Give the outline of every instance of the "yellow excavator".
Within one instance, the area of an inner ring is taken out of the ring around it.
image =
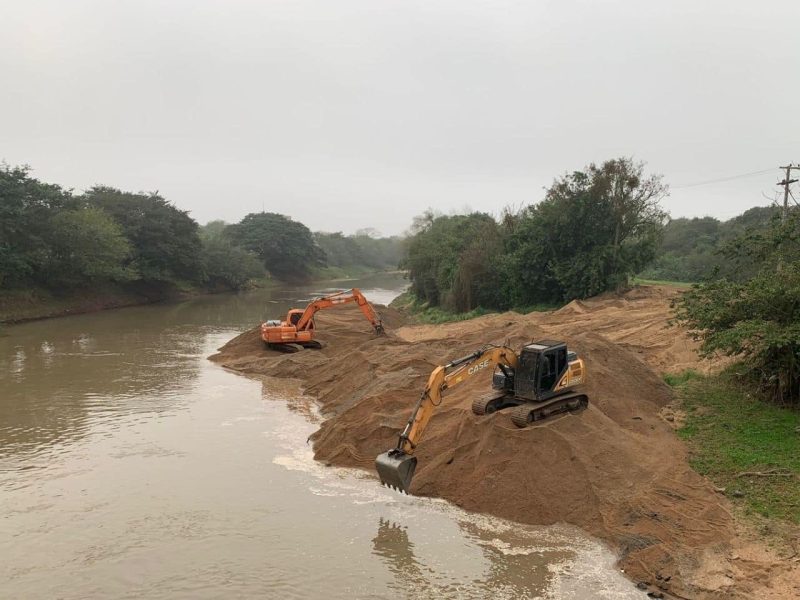
[[[399,439],[396,447],[376,457],[376,469],[383,484],[408,494],[418,460],[413,454],[434,411],[441,404],[443,392],[490,368],[494,369],[491,393],[478,398],[472,404],[472,411],[477,415],[490,414],[498,410],[509,409],[512,422],[519,427],[525,427],[531,423],[562,412],[582,410],[588,406],[588,397],[576,389],[587,380],[584,361],[568,349],[564,341],[542,340],[525,345],[518,354],[509,347],[488,345],[466,356],[434,369]]]

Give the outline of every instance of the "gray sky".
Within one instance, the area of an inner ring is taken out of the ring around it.
[[[369,225],[388,235],[406,230],[412,217],[429,207],[446,212],[468,208],[496,213],[504,206],[537,202],[555,176],[592,162],[627,154],[645,161],[674,188],[664,206],[675,216],[714,215],[725,219],[766,201],[761,193],[773,194],[779,171],[708,185],[678,186],[763,170],[800,159],[800,5],[799,1],[529,2],[294,0],[158,1],[4,0],[0,9],[0,158],[11,164],[30,164],[36,177],[80,190],[101,183],[133,191],[156,190],[203,223],[218,217],[231,222],[260,209],[287,214],[316,230],[351,232]]]

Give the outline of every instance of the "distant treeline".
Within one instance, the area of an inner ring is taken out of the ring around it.
[[[780,211],[774,207],[754,207],[740,215],[727,221],[720,221],[714,217],[691,218],[678,218],[670,220],[664,228],[663,239],[655,259],[641,274],[642,278],[651,279],[690,282],[701,282],[717,276],[725,276],[731,279],[740,280],[752,275],[757,265],[731,261],[725,251],[726,247],[735,242],[749,230],[767,230]]]
[[[330,264],[344,271],[395,268],[400,258],[402,242],[399,238],[376,238],[374,232],[363,232],[354,236],[335,234],[312,234],[306,226],[280,214],[254,212],[231,226],[217,220],[202,227],[184,211],[177,208],[157,193],[132,193],[105,186],[96,186],[81,194],[33,178],[28,168],[0,165],[0,289],[21,289],[39,287],[54,290],[84,289],[104,282],[133,286],[145,285],[149,288],[200,287],[211,289],[241,289],[254,279],[268,275],[283,281],[303,281],[325,272],[321,270]]]

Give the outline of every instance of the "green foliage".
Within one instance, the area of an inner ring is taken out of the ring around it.
[[[134,194],[107,187],[94,187],[83,195],[75,196],[56,185],[46,184],[31,177],[27,168],[0,165],[0,284],[5,289],[47,289],[56,290],[86,288],[100,289],[102,283],[144,283],[152,290],[203,285],[236,289],[245,285],[250,278],[260,276],[264,270],[251,254],[223,239],[224,222],[212,222],[203,229],[204,241],[202,245],[197,224],[185,211],[179,210],[157,194]]]
[[[729,244],[727,253],[734,265],[740,260],[749,264],[756,263],[760,265],[759,273],[743,282],[720,279],[696,286],[681,296],[674,304],[677,321],[689,327],[700,342],[703,355],[718,353],[742,358],[748,370],[748,375],[777,400],[800,403],[800,260],[800,215],[794,214],[784,223],[775,221],[768,231],[751,231]]]
[[[473,213],[468,215],[436,216],[429,212],[416,222],[416,232],[409,242],[407,257],[402,266],[408,268],[412,291],[421,302],[459,312],[469,311],[478,307],[497,308],[506,303],[497,266],[502,254],[502,238],[499,226],[491,216],[483,213]]]
[[[690,463],[695,470],[708,477],[748,513],[800,523],[800,437],[797,433],[800,422],[800,415],[797,411],[768,404],[741,382],[735,371],[742,367],[733,367],[720,375],[708,377],[691,376],[678,390],[686,415],[685,425],[679,430],[679,435],[687,441],[691,451]],[[766,474],[764,476],[746,475],[754,472]]]
[[[405,264],[412,282],[411,290],[420,301],[452,311],[469,311],[478,307],[503,310],[513,306],[548,305],[594,295],[623,286],[654,257],[661,239],[662,224],[666,216],[657,204],[667,191],[658,176],[645,177],[643,165],[623,157],[556,179],[543,201],[515,213],[506,212],[499,223],[484,213],[440,217],[430,212],[415,219]]]
[[[233,245],[228,239],[218,235],[203,239],[202,252],[202,262],[205,281],[211,288],[226,288],[234,290],[244,288],[251,280],[264,276],[264,270],[263,265],[260,260],[247,250]]]
[[[658,176],[645,177],[643,165],[624,158],[605,162],[601,166],[589,165],[583,172],[576,172],[558,179],[547,192],[544,201],[523,211],[519,216],[507,243],[507,276],[512,283],[512,302],[516,304],[565,301],[592,296],[627,284],[629,277],[642,269],[654,256],[661,240],[662,223],[665,217],[657,202],[667,193]]]
[[[228,226],[225,230],[225,235],[232,243],[249,251],[261,259],[265,267],[274,277],[283,281],[308,281],[315,267],[325,266],[325,254],[315,242],[310,230],[304,225],[280,214],[263,212],[247,214],[240,223]]]
[[[476,308],[467,312],[457,312],[446,310],[440,307],[431,307],[424,303],[420,303],[413,293],[407,291],[396,298],[392,301],[391,306],[412,315],[415,321],[419,323],[430,324],[439,324],[457,321],[467,320],[492,313],[492,311],[481,308]]]
[[[199,234],[202,241],[206,241],[223,238],[228,225],[224,220],[215,220],[207,223],[199,228]]]
[[[0,286],[5,287],[23,286],[33,281],[44,281],[44,272],[48,266],[49,256],[50,222],[55,213],[74,204],[69,193],[56,185],[43,183],[30,176],[28,167],[12,167],[0,163]]]
[[[771,221],[777,216],[777,210],[773,207],[755,207],[738,216],[723,223],[712,217],[694,218],[679,218],[670,220],[665,227],[663,242],[655,260],[641,272],[641,276],[649,279],[700,282],[722,275],[730,279],[742,281],[751,277],[758,271],[758,264],[754,262],[733,264],[725,256],[727,246],[748,232],[763,231],[769,229]]]
[[[124,281],[132,279],[135,275],[125,265],[131,253],[131,247],[120,226],[100,209],[88,207],[77,210],[66,210],[56,213],[47,225],[52,233],[49,240],[51,256],[48,262],[48,279],[53,282],[72,287],[90,282],[106,280],[115,281]]]
[[[640,277],[633,277],[630,282],[634,285],[639,285],[650,286],[659,285],[678,288],[690,288],[693,284],[690,282],[664,280],[644,279]]]
[[[354,235],[346,236],[340,232],[331,233],[321,232],[314,232],[314,240],[323,251],[326,257],[328,268],[326,272],[338,273],[343,275],[397,269],[404,251],[404,239],[399,237],[379,237],[377,232],[373,230],[360,230]]]
[[[197,224],[187,213],[176,208],[156,193],[148,194],[135,194],[104,186],[95,186],[79,198],[88,205],[102,209],[118,223],[131,244],[132,250],[129,268],[133,269],[140,280],[156,282],[198,281],[202,279],[202,266],[200,256],[201,247]]]
[[[687,369],[679,373],[665,374],[663,377],[664,381],[671,387],[680,387],[691,381],[698,379],[702,377],[700,373],[693,369]]]

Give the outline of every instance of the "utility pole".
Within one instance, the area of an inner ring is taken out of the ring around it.
[[[800,165],[793,165],[790,162],[788,165],[779,167],[781,169],[785,169],[786,173],[783,181],[778,182],[778,184],[784,186],[784,199],[782,215],[782,221],[785,222],[788,216],[788,208],[789,188],[792,183],[798,182],[798,179],[791,179],[791,170],[800,170]]]

